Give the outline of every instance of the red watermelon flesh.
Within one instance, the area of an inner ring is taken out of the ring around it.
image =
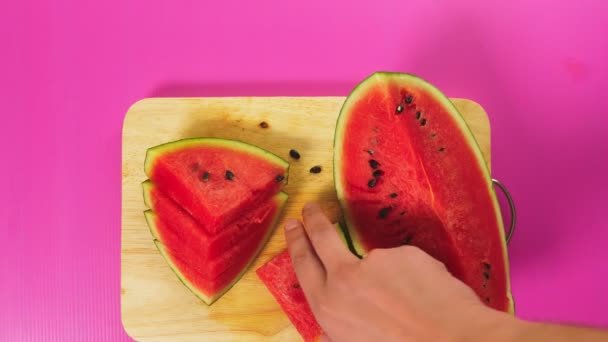
[[[206,304],[210,305],[223,295],[241,276],[240,272],[245,270],[234,267],[228,270],[220,277],[210,280],[205,278],[205,273],[198,268],[194,267],[181,256],[169,249],[156,239],[155,243],[160,252],[173,271],[184,285]]]
[[[211,280],[218,277],[236,264],[242,263],[243,259],[243,255],[251,254],[256,249],[268,231],[267,222],[269,215],[273,215],[275,207],[272,210],[252,224],[258,230],[253,230],[250,235],[245,238],[237,244],[228,249],[222,251],[218,251],[219,255],[213,258],[207,258],[203,257],[201,251],[204,251],[204,247],[196,244],[197,241],[192,239],[186,242],[177,232],[181,230],[174,228],[163,220],[154,212],[149,210],[144,213],[149,226],[155,239],[162,243],[174,255],[180,257],[194,268],[200,271],[200,276],[205,279]]]
[[[265,150],[239,141],[211,138],[194,138],[180,140],[148,149],[145,164],[146,175],[162,192],[166,194],[190,214],[206,229],[212,234],[217,232],[244,212],[278,192],[287,177],[288,165],[284,160]]]
[[[336,187],[350,237],[357,252],[361,255],[374,248],[387,248],[408,244],[417,246],[444,263],[451,273],[473,288],[481,299],[493,308],[503,311],[513,311],[508,274],[508,264],[502,219],[487,167],[476,142],[462,118],[450,101],[433,86],[414,76],[402,74],[378,73],[362,82],[347,99],[341,111],[336,130],[334,164]]]
[[[303,291],[300,286],[289,255],[287,250],[286,250],[256,270],[256,273],[274,297],[297,330],[305,341],[317,341],[322,334],[322,330],[315,318],[306,299]]]
[[[176,245],[190,250],[192,255],[196,255],[200,260],[209,260],[218,257],[225,251],[230,249],[236,244],[247,239],[250,235],[260,235],[260,226],[268,215],[272,215],[276,207],[273,201],[267,200],[264,204],[242,214],[241,218],[235,221],[213,235],[209,233],[204,228],[176,203],[158,189],[156,185],[149,180],[142,183],[144,194],[144,200],[147,206],[155,212],[165,224],[157,225],[159,234],[155,234],[155,238],[172,248],[176,249]],[[163,232],[172,233],[168,237],[160,236]],[[166,240],[171,238],[176,240],[170,243]]]
[[[271,199],[273,206],[269,214],[258,224],[260,234],[256,234],[253,238],[236,246],[215,260],[216,265],[212,266],[218,274],[214,276],[210,274],[208,262],[189,250],[176,245],[175,248],[170,248],[159,240],[155,240],[157,247],[171,268],[178,277],[192,292],[209,305],[223,295],[245,272],[266,243],[272,232],[287,199],[287,194],[282,192]],[[231,260],[230,264],[221,264],[226,260]],[[161,219],[155,222],[162,222]]]

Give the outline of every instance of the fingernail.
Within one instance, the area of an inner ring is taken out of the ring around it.
[[[291,219],[285,223],[285,230],[287,231],[292,230],[298,227],[299,226],[299,222],[297,220]]]

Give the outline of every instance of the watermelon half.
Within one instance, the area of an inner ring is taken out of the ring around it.
[[[501,311],[513,312],[513,303],[510,291],[509,270],[504,231],[499,205],[493,188],[489,171],[477,143],[461,115],[447,97],[429,83],[413,75],[393,73],[375,73],[358,85],[345,101],[337,122],[334,143],[334,175],[337,194],[344,216],[347,232],[357,254],[363,255],[372,249],[411,245],[417,246],[444,263],[452,274],[470,286],[487,305]]]
[[[153,235],[158,238],[154,240],[160,252],[181,282],[203,301],[209,305],[219,298],[237,282],[246,271],[264,246],[271,235],[288,197],[286,193],[281,192],[269,200],[271,209],[262,219],[251,216],[256,222],[257,229],[255,234],[242,243],[225,252],[220,256],[210,260],[203,259],[186,245],[181,245],[175,237],[167,238],[167,236],[172,234],[172,230],[157,216],[147,212],[147,218]]]
[[[234,140],[211,138],[191,138],[160,145],[147,150],[145,162],[145,172],[148,177],[162,192],[166,194],[211,233],[215,233],[233,221],[243,213],[279,192],[281,187],[287,180],[289,164],[284,160],[265,150],[255,146]]]

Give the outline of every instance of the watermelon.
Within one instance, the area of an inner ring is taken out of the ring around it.
[[[262,149],[239,141],[211,138],[196,138],[181,140],[149,148],[146,154],[145,171],[149,179],[142,183],[144,202],[150,209],[144,212],[152,236],[159,251],[179,279],[200,299],[210,305],[225,293],[244,273],[266,243],[282,211],[288,195],[280,190],[288,175],[288,164],[282,159]]]
[[[298,281],[297,277],[287,250],[285,250],[256,270],[257,275],[277,301],[282,309],[305,341],[317,341],[322,334],[322,331],[312,312]],[[348,241],[340,224],[333,225],[344,244],[344,248],[348,248]]]
[[[211,138],[191,138],[160,145],[147,150],[144,169],[147,176],[158,188],[187,212],[211,234],[218,232],[245,212],[279,192],[282,185],[287,179],[289,165],[286,161],[271,153],[258,147],[234,140]]]
[[[213,280],[229,268],[238,263],[252,253],[264,239],[268,231],[271,227],[268,226],[268,218],[275,214],[277,209],[276,201],[270,200],[262,206],[247,213],[247,217],[242,220],[252,219],[251,225],[246,226],[251,233],[247,236],[239,243],[227,249],[215,251],[216,257],[204,257],[206,244],[202,241],[196,239],[200,236],[183,234],[184,232],[183,227],[175,226],[160,218],[156,213],[151,210],[144,212],[147,222],[153,237],[164,245],[175,254],[180,256],[186,260],[195,267],[200,268],[203,277]],[[283,192],[276,196],[281,197],[285,195]]]
[[[303,291],[300,286],[289,255],[287,250],[275,257],[261,267],[256,270],[256,273],[272,295],[278,302],[280,306],[299,333],[306,342],[318,341],[322,334],[322,330],[315,318],[307,301]]]
[[[337,194],[344,217],[348,236],[356,253],[362,256],[374,248],[388,248],[404,245],[417,246],[445,264],[449,271],[472,288],[485,304],[500,311],[513,312],[513,303],[510,291],[509,269],[504,230],[500,210],[488,168],[476,141],[462,117],[450,100],[431,84],[413,75],[393,73],[375,73],[358,85],[346,99],[337,121],[334,143],[334,177]]]
[[[241,218],[227,226],[216,234],[211,234],[181,207],[162,192],[158,188],[155,184],[148,180],[142,183],[145,205],[155,213],[148,213],[146,217],[151,219],[147,221],[152,230],[153,236],[167,245],[174,247],[167,239],[172,239],[183,248],[187,249],[201,260],[209,260],[217,257],[225,251],[230,249],[237,243],[246,239],[251,235],[259,234],[259,224],[269,215],[274,208],[274,202],[268,201],[263,205],[242,214]],[[160,216],[163,220],[156,220]]]
[[[154,239],[155,243],[161,254],[182,283],[204,302],[209,305],[218,299],[236,283],[245,272],[266,243],[272,232],[287,199],[287,194],[281,192],[270,200],[272,204],[270,212],[260,221],[255,223],[260,229],[246,241],[225,252],[220,256],[210,260],[203,259],[187,247],[180,248],[179,240],[168,239],[164,240]],[[171,229],[157,216],[148,211],[147,218],[154,236],[160,238],[164,237],[162,231],[171,233]]]

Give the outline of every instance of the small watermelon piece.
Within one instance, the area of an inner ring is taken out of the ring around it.
[[[206,229],[213,234],[220,230],[244,212],[280,191],[281,186],[287,181],[289,164],[284,160],[261,148],[238,141],[214,138],[191,138],[164,144],[147,149],[145,163],[145,173],[154,184],[190,214]]]
[[[145,214],[151,218],[148,222],[156,239],[175,249],[177,245],[188,250],[202,260],[208,260],[213,259],[230,249],[236,244],[246,239],[251,235],[259,234],[261,224],[274,208],[274,202],[270,201],[242,214],[240,219],[230,224],[220,231],[213,235],[208,232],[190,215],[164,193],[151,181],[148,180],[142,183],[145,204],[156,214],[149,213]],[[167,239],[176,240],[170,243]],[[165,222],[157,222],[156,218]]]
[[[323,331],[314,316],[307,301],[304,293],[300,285],[287,250],[275,257],[255,271],[258,276],[279,304],[299,333],[306,342],[318,341]]]
[[[444,263],[451,273],[470,286],[487,305],[501,311],[513,312],[505,237],[499,205],[493,188],[489,171],[477,143],[464,120],[449,99],[428,82],[409,74],[376,73],[359,84],[346,100],[341,110],[336,127],[334,145],[334,175],[337,194],[343,211],[348,235],[356,252],[362,255],[375,248],[389,248],[407,244],[417,246]]]
[[[225,261],[224,256],[220,257],[219,264],[213,266],[216,270],[225,269],[225,271],[215,276],[210,275],[207,269],[208,265],[194,253],[186,248],[180,249],[177,244],[174,250],[158,240],[154,240],[161,254],[182,283],[206,304],[211,305],[235,284],[247,270],[256,257],[265,245],[273,230],[279,218],[288,197],[285,193],[281,192],[270,200],[274,204],[270,214],[258,223],[259,229],[262,234],[251,242],[243,246],[239,245],[226,252],[227,258],[233,261],[230,265],[221,263]],[[163,221],[156,219],[155,224]]]

